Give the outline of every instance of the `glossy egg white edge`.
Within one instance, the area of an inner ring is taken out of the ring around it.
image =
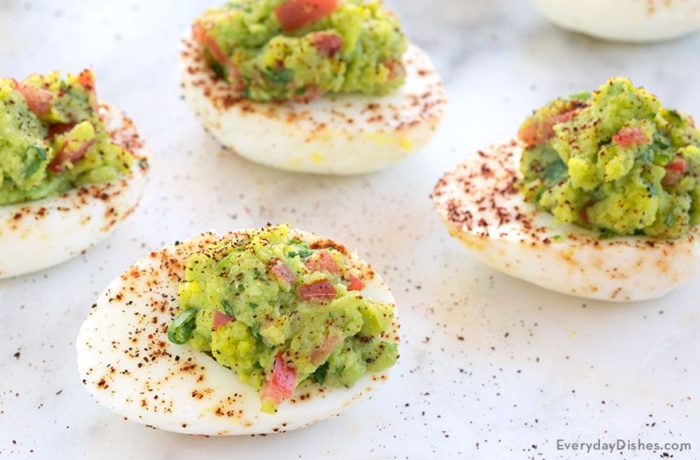
[[[617,41],[644,42],[672,39],[700,29],[700,3],[696,0],[531,0],[532,4],[545,16],[560,27],[584,33],[595,37]]]
[[[235,373],[221,365],[208,355],[167,341],[167,328],[177,311],[177,287],[182,278],[188,256],[219,239],[215,234],[205,234],[190,241],[166,247],[137,262],[112,283],[100,297],[82,326],[76,342],[78,365],[82,381],[90,394],[99,402],[126,419],[167,431],[200,435],[223,436],[261,434],[294,430],[340,414],[386,381],[389,373],[368,374],[349,389],[322,389],[316,384],[298,389],[292,401],[282,404],[276,414],[261,413],[260,395],[252,388],[240,382]],[[375,274],[367,283],[362,295],[396,305],[393,295],[381,278]],[[387,339],[399,342],[398,314]],[[370,273],[374,273],[367,264],[351,253],[351,261]],[[328,240],[300,231],[300,236],[307,241]]]
[[[224,145],[243,157],[255,162],[284,170],[331,175],[347,175],[371,172],[388,167],[423,147],[431,140],[445,112],[447,100],[443,83],[427,55],[416,46],[410,45],[404,57],[407,73],[406,83],[389,96],[373,97],[358,95],[326,96],[309,103],[259,103],[240,99],[231,86],[216,77],[203,61],[202,50],[189,36],[183,40],[180,60],[181,86],[184,97],[208,131]]]
[[[550,214],[539,211],[525,201],[515,185],[520,176],[518,167],[523,147],[518,141],[512,141],[477,152],[440,180],[433,191],[432,198],[440,216],[453,236],[460,240],[484,263],[509,275],[557,292],[585,298],[619,302],[631,302],[658,298],[687,283],[700,272],[699,230],[695,227],[689,236],[673,241],[634,237],[601,239],[594,233],[576,226],[558,224]]]
[[[132,171],[117,180],[107,183],[89,185],[73,189],[64,194],[32,202],[0,206],[0,279],[36,272],[62,263],[87,250],[111,234],[116,225],[128,217],[140,201],[146,181],[147,165],[147,156],[137,129],[133,122],[119,110],[107,104],[101,104],[99,111],[113,140],[131,151],[136,158]]]

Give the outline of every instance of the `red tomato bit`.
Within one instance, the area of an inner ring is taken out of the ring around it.
[[[651,144],[651,140],[640,127],[626,127],[621,129],[618,133],[614,135],[612,139],[614,143],[622,147],[628,147]]]
[[[95,93],[95,86],[94,75],[92,70],[86,69],[81,72],[78,76],[77,81],[84,89],[90,93]]]
[[[59,173],[64,171],[66,167],[66,162],[70,162],[74,164],[82,159],[90,148],[95,144],[95,140],[91,140],[83,143],[75,149],[68,149],[64,148],[58,152],[48,167],[49,171],[55,173]]]
[[[296,378],[297,380],[296,370],[288,365],[284,357],[283,353],[279,353],[276,357],[272,373],[268,378],[263,388],[262,395],[263,400],[278,405],[292,397],[296,386]]]
[[[213,323],[213,330],[218,330],[218,329],[235,320],[236,319],[217,310],[214,314]]]
[[[559,124],[567,122],[574,118],[580,110],[578,109],[574,109],[569,111],[568,111],[555,116],[550,119],[551,123],[551,129],[553,129],[553,126]],[[552,133],[553,135],[553,130]]]
[[[590,225],[590,220],[588,212],[590,205],[588,205],[581,209],[579,213],[579,219],[586,225]]]
[[[312,43],[322,56],[327,57],[333,57],[342,51],[343,41],[341,36],[333,33],[320,33],[315,36]]]
[[[229,82],[236,86],[238,90],[242,90],[242,83],[238,69],[231,59],[219,46],[215,39],[210,33],[208,29],[208,25],[200,21],[193,23],[192,32],[194,40],[205,48],[208,49],[214,59],[228,70]]]
[[[313,272],[326,271],[335,274],[339,274],[339,269],[335,261],[329,251],[323,250],[318,252],[315,256],[310,258],[305,261],[305,265],[307,269]]]
[[[665,166],[666,174],[662,180],[662,185],[665,187],[671,187],[677,184],[682,180],[685,173],[687,169],[687,164],[685,160],[681,158],[677,158],[670,163]]]
[[[365,283],[360,279],[356,277],[351,275],[349,278],[348,291],[360,291],[365,288]]]
[[[58,135],[63,134],[72,130],[75,125],[74,123],[58,123],[54,124],[50,124],[48,127],[48,138],[50,139]]]
[[[333,13],[339,6],[339,0],[289,0],[276,8],[274,12],[278,20],[283,31],[288,32],[293,32],[309,26]]]
[[[298,295],[303,300],[328,300],[336,298],[337,291],[330,281],[326,280],[320,280],[312,283],[303,285],[299,288]]]
[[[22,94],[25,99],[30,111],[40,117],[45,115],[50,111],[53,95],[50,91],[15,81],[14,84],[15,88]]]
[[[310,357],[311,363],[316,366],[326,361],[337,345],[343,341],[342,337],[336,336],[328,336],[322,345],[315,349],[312,353]]]
[[[296,280],[296,276],[292,271],[283,261],[279,259],[275,259],[269,266],[269,270],[272,275],[278,279],[286,282],[293,286]]]
[[[519,139],[523,141],[528,146],[534,146],[546,143],[548,141],[555,135],[554,126],[570,121],[572,119],[579,113],[580,109],[575,109],[553,116],[542,123],[532,120],[527,123],[519,130],[518,135]]]

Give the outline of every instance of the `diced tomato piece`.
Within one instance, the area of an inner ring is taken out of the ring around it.
[[[286,282],[293,285],[296,280],[296,276],[292,271],[281,259],[276,259],[270,264],[269,269],[271,274],[278,279]]]
[[[240,77],[240,72],[229,56],[221,49],[216,41],[209,32],[208,25],[200,20],[194,23],[192,30],[193,30],[193,37],[199,44],[208,49],[214,59],[228,69],[229,77],[229,82],[236,86],[241,91],[243,84]]]
[[[215,331],[236,319],[217,310],[214,314],[213,323],[213,328]]]
[[[538,128],[538,144],[544,143],[550,140],[555,134],[554,127],[559,124],[565,123],[571,120],[579,113],[580,109],[574,109],[553,116],[540,126]]]
[[[534,146],[538,144],[539,140],[538,131],[540,126],[533,120],[529,120],[524,124],[522,125],[518,133],[518,138],[528,146]]]
[[[299,288],[298,295],[303,300],[324,300],[333,299],[337,296],[337,291],[330,281],[326,280],[320,280],[315,282],[303,285]]]
[[[22,94],[25,99],[30,111],[41,117],[47,114],[50,110],[53,97],[53,93],[47,90],[15,81],[14,84],[15,88]]]
[[[320,271],[319,265],[317,260],[309,258],[304,263],[305,267],[310,271],[314,272],[316,271]]]
[[[579,216],[580,220],[586,225],[590,225],[590,220],[588,212],[590,206],[587,206],[580,210]]]
[[[318,50],[321,55],[325,57],[332,57],[338,54],[342,50],[343,40],[340,35],[332,33],[319,33],[314,37],[313,42],[314,47]]]
[[[574,109],[551,117],[546,122],[540,123],[534,120],[532,120],[523,125],[518,133],[518,137],[528,146],[534,146],[542,144],[548,141],[555,135],[554,126],[570,121],[572,119],[579,113],[580,109]]]
[[[58,135],[63,134],[73,129],[75,125],[74,123],[58,123],[54,124],[50,124],[48,127],[48,138],[52,138]]]
[[[666,171],[666,175],[662,180],[662,185],[666,187],[670,187],[675,185],[681,181],[687,169],[687,163],[682,158],[677,158],[670,163],[665,167]]]
[[[685,160],[681,158],[677,158],[670,163],[665,167],[667,171],[671,171],[678,172],[682,174],[686,172],[687,166],[687,165]]]
[[[327,250],[323,250],[318,252],[315,256],[306,260],[305,263],[306,268],[313,272],[324,271],[329,272],[335,274],[339,274],[339,269],[332,255]]]
[[[342,337],[336,336],[328,336],[322,345],[315,349],[312,353],[310,357],[311,363],[316,366],[326,361],[337,345],[343,341]]]
[[[625,127],[615,134],[612,139],[614,143],[622,147],[630,147],[640,145],[646,145],[651,144],[652,140],[648,138],[643,129],[636,127]]]
[[[284,357],[283,353],[279,353],[276,357],[272,373],[268,378],[263,388],[262,395],[262,399],[267,402],[271,402],[276,406],[289,399],[293,396],[297,379],[296,370],[288,365]]]
[[[91,147],[95,144],[95,140],[91,140],[83,143],[75,149],[70,149],[64,148],[58,152],[48,167],[49,171],[56,173],[64,172],[67,161],[74,164],[83,158]]]
[[[348,291],[360,291],[365,288],[365,284],[361,279],[351,275],[349,278]]]
[[[275,9],[275,14],[283,31],[287,32],[291,32],[299,30],[309,26],[333,13],[339,6],[339,0],[289,0],[284,3]]]
[[[92,70],[86,69],[81,72],[78,76],[77,81],[84,89],[90,93],[95,93],[95,84],[94,75]]]
[[[568,111],[555,116],[550,119],[551,123],[551,129],[555,125],[567,122],[574,118],[578,113],[580,109],[574,109],[569,111]],[[552,133],[553,135],[553,130]]]
[[[228,56],[223,52],[216,41],[209,32],[207,25],[201,21],[196,21],[193,26],[193,38],[199,43],[210,51],[214,59],[223,64],[227,64],[229,60]]]
[[[326,250],[323,250],[318,253],[318,259],[319,267],[323,270],[327,271],[331,273],[337,274],[339,273],[339,269],[333,257],[330,252]]]
[[[192,36],[195,41],[200,44],[204,45],[207,36],[206,29],[203,22],[199,21],[194,22],[192,26]]]

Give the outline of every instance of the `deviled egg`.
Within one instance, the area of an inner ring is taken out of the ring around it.
[[[546,17],[561,27],[603,39],[631,42],[648,42],[676,38],[700,29],[700,3],[696,0],[531,0],[532,4]]]
[[[393,297],[387,286],[371,267],[342,246],[330,240],[281,225],[217,236],[208,234],[155,251],[129,268],[106,289],[90,312],[77,339],[78,363],[83,383],[95,399],[127,419],[168,431],[206,435],[243,435],[293,430],[340,413],[387,380],[387,371],[398,359],[398,326]]]
[[[0,278],[16,276],[44,269],[63,262],[86,250],[110,234],[114,227],[128,216],[138,204],[143,191],[147,169],[147,160],[139,134],[134,124],[119,110],[97,100],[92,70],[85,70],[79,74],[63,77],[59,74],[33,75],[21,82],[11,79],[0,79]]]
[[[483,262],[508,274],[552,290],[587,298],[625,302],[657,298],[688,282],[700,272],[699,232],[700,210],[700,133],[690,116],[664,108],[655,96],[624,78],[612,78],[593,93],[583,93],[556,100],[537,111],[522,125],[517,139],[478,152],[439,181],[431,195],[439,213],[452,235],[464,242]]]
[[[273,167],[300,172],[343,175],[375,171],[399,161],[429,143],[445,111],[446,97],[442,81],[425,53],[408,41],[396,16],[378,0],[230,0],[225,6],[207,11],[194,24],[184,41],[181,57],[182,88],[184,96],[208,130],[223,144],[247,159]]]

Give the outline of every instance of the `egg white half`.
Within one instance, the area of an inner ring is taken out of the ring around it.
[[[637,237],[600,239],[596,233],[571,225],[559,225],[550,214],[538,210],[524,201],[522,194],[515,187],[523,145],[515,140],[478,152],[443,177],[435,187],[432,197],[439,214],[453,236],[462,241],[484,263],[507,274],[551,290],[580,297],[619,302],[630,302],[658,298],[685,284],[700,273],[700,247],[697,226],[688,237],[672,241]]]
[[[348,175],[376,171],[397,162],[426,145],[433,136],[444,114],[446,103],[446,96],[443,83],[426,54],[411,44],[404,57],[407,74],[406,83],[389,96],[377,97],[358,95],[326,96],[309,103],[260,103],[240,99],[231,86],[217,78],[204,62],[202,48],[189,37],[183,41],[180,60],[182,92],[185,98],[207,129],[224,145],[249,160],[283,170],[334,175]]]
[[[101,104],[99,113],[115,143],[120,144],[132,152],[136,159],[133,169],[129,174],[109,183],[89,185],[73,189],[62,195],[31,202],[0,206],[0,279],[17,276],[45,269],[64,262],[85,251],[110,235],[116,225],[128,217],[137,205],[142,195],[146,180],[147,166],[146,155],[138,132],[133,122],[117,109],[106,104]]]
[[[531,0],[533,4],[542,14],[561,27],[604,39],[633,42],[648,42],[676,38],[700,29],[700,3],[696,0]]]
[[[322,388],[316,384],[297,389],[293,400],[282,404],[276,414],[262,413],[260,396],[253,388],[241,382],[234,372],[219,364],[207,354],[168,341],[167,328],[178,309],[176,301],[177,290],[189,255],[200,250],[218,239],[214,234],[205,234],[192,240],[161,249],[138,261],[113,282],[100,297],[82,326],[76,343],[78,364],[82,380],[90,394],[99,402],[127,419],[168,431],[201,435],[224,436],[259,434],[293,430],[339,414],[387,380],[387,372],[367,375],[350,388]],[[393,296],[383,280],[364,262],[352,255],[352,262],[365,273],[363,295],[373,299],[395,304]],[[399,342],[397,316],[386,339]],[[327,240],[301,231],[298,236],[309,242]]]

